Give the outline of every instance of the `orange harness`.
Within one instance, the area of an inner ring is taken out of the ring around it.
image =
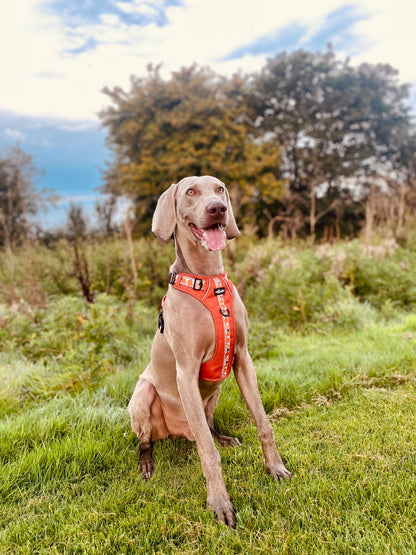
[[[235,322],[233,304],[233,284],[227,277],[225,273],[214,276],[196,276],[185,274],[169,273],[169,283],[176,289],[192,296],[201,302],[210,312],[214,322],[215,330],[215,350],[211,359],[201,364],[199,378],[208,381],[222,381],[230,374],[233,361],[236,336]],[[159,320],[159,330],[164,333],[163,313],[166,309],[166,295],[162,302],[162,310]]]

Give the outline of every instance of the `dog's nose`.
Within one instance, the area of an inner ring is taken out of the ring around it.
[[[210,217],[219,217],[224,215],[227,211],[227,207],[223,202],[219,201],[211,201],[206,207],[206,211]]]

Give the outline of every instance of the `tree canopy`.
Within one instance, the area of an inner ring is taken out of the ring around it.
[[[172,183],[188,175],[212,174],[223,180],[230,188],[235,209],[240,222],[256,225],[260,234],[279,230],[290,236],[324,234],[354,234],[365,223],[369,199],[387,195],[397,207],[396,216],[402,221],[410,201],[415,197],[415,132],[407,103],[409,92],[407,86],[399,83],[397,70],[384,64],[352,66],[348,60],[339,60],[329,46],[324,53],[299,50],[290,54],[282,53],[270,59],[258,73],[223,78],[209,69],[192,66],[173,73],[170,79],[162,79],[159,67],[149,66],[146,78],[132,77],[130,90],[126,92],[119,88],[104,90],[113,104],[99,115],[108,131],[107,143],[112,152],[112,159],[104,174],[104,191],[116,195],[127,195],[134,201],[139,232],[150,229],[149,221],[159,194]]]
[[[131,78],[131,90],[127,93],[118,88],[105,91],[115,105],[101,113],[101,117],[108,130],[108,144],[114,155],[113,162],[105,173],[105,192],[128,195],[136,204],[138,218],[143,230],[149,228],[149,223],[157,198],[171,183],[189,175],[214,175],[220,177],[232,190],[235,210],[240,212],[240,217],[253,218],[261,203],[272,201],[282,197],[285,192],[285,181],[280,178],[280,149],[268,141],[258,140],[255,129],[250,129],[245,116],[244,79],[238,76],[229,79],[221,78],[208,69],[201,69],[193,66],[172,74],[171,80],[162,80],[158,69],[149,66],[147,78]]]
[[[311,235],[315,233],[318,218],[331,212],[334,218],[340,220],[340,212],[350,207],[354,201],[365,196],[368,180],[376,175],[386,175],[405,163],[401,150],[410,140],[410,128],[409,107],[404,103],[408,95],[408,87],[398,83],[396,70],[387,65],[364,64],[353,68],[348,61],[339,61],[330,47],[325,53],[311,53],[301,50],[290,54],[282,53],[267,62],[264,68],[255,76],[250,101],[257,115],[256,124],[263,134],[268,134],[284,151],[284,174],[289,180],[289,194],[275,210],[284,212],[291,227],[304,226],[308,221]],[[351,189],[351,177],[355,185]],[[295,216],[300,213],[302,218]]]
[[[36,214],[42,202],[42,193],[34,188],[33,181],[39,171],[34,164],[31,156],[23,151],[17,146],[0,156],[0,244],[11,250],[13,246],[28,235],[32,216]]]

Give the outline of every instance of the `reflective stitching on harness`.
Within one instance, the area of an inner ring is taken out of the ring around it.
[[[233,361],[236,336],[234,312],[233,307],[233,285],[225,273],[217,276],[193,276],[185,274],[177,274],[173,283],[170,279],[170,284],[176,289],[191,295],[201,302],[210,312],[214,322],[215,330],[215,346],[214,353],[210,360],[206,361],[201,365],[199,377],[204,380],[211,381],[222,381],[230,374]],[[162,304],[164,311],[166,311],[166,298],[164,298]],[[164,333],[167,340],[166,328]]]
[[[218,301],[220,312],[223,317],[224,350],[223,359],[222,369],[221,374],[221,378],[225,378],[229,375],[231,368],[230,354],[231,346],[231,338],[230,317],[231,313],[229,308],[226,305],[224,301],[224,294],[220,294],[216,296]],[[218,278],[214,278],[214,282],[217,288],[221,288],[222,284],[221,280]],[[225,294],[225,287],[224,292]]]

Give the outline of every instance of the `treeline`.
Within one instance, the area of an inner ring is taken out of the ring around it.
[[[7,250],[11,250],[13,245],[20,243],[31,233],[31,218],[49,201],[45,191],[38,191],[33,185],[34,178],[41,172],[35,165],[31,156],[24,152],[17,146],[0,155],[0,245]]]
[[[398,73],[392,66],[364,64],[354,68],[348,60],[340,61],[329,45],[325,53],[313,53],[301,50],[290,54],[282,53],[269,60],[261,70],[249,75],[236,74],[229,79],[195,65],[171,74],[170,80],[162,78],[159,67],[148,66],[148,75],[143,78],[132,77],[129,92],[118,88],[104,90],[113,104],[99,115],[108,132],[107,144],[113,155],[105,172],[103,189],[109,194],[127,196],[135,203],[135,233],[146,233],[150,227],[150,219],[159,194],[171,183],[187,175],[213,174],[221,178],[229,187],[240,224],[250,224],[260,236],[280,234],[284,237],[317,237],[328,240],[357,234],[364,228],[369,237],[376,225],[388,226],[398,236],[415,207],[416,135],[409,108],[409,87],[398,81]]]
[[[131,237],[148,235],[152,215],[159,195],[172,183],[185,176],[210,174],[221,178],[229,188],[239,225],[248,227],[258,235],[330,241],[358,236],[363,230],[367,239],[380,227],[400,239],[416,208],[416,132],[409,105],[409,87],[399,82],[397,70],[388,65],[361,64],[357,67],[338,59],[329,45],[324,53],[299,50],[290,54],[281,53],[270,59],[258,72],[247,75],[237,74],[229,78],[195,65],[173,73],[168,79],[162,77],[159,67],[149,66],[146,78],[131,77],[130,91],[104,89],[112,105],[100,113],[111,155],[103,174],[103,202],[98,205],[95,214],[102,236],[108,237],[118,230]],[[49,198],[32,186],[38,171],[31,158],[17,147],[0,157],[0,245],[9,250],[30,234],[32,218]],[[37,235],[49,240],[83,237],[88,233],[85,214],[77,207],[70,207],[66,229],[52,235],[37,230]],[[115,222],[116,202],[121,197],[130,199],[132,208],[122,222]]]
[[[62,239],[68,239],[71,243],[93,237],[102,240],[119,233],[120,223],[115,221],[116,201],[115,196],[104,196],[101,200],[96,202],[93,214],[87,214],[80,205],[72,203],[67,212],[66,219],[59,228],[43,230],[39,216],[60,198],[52,191],[47,189],[39,189],[33,185],[42,172],[36,165],[32,157],[23,151],[18,145],[0,154],[0,247],[10,254],[16,247],[22,245],[28,239],[37,239],[46,244],[54,243]],[[124,227],[131,221],[128,214],[125,219]],[[90,216],[94,218],[95,224],[91,227]]]

